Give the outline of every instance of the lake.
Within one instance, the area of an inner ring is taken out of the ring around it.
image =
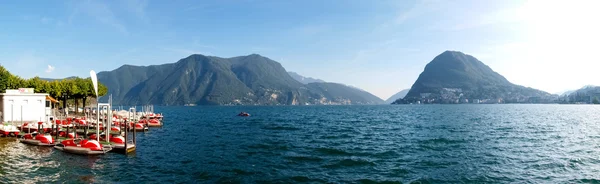
[[[522,105],[501,104],[497,105],[415,105],[345,106],[206,106],[184,107],[155,107],[155,111],[165,113],[165,125],[137,135],[138,147],[135,154],[127,155],[112,153],[99,156],[84,156],[67,154],[51,148],[23,145],[13,138],[0,138],[0,176],[8,183],[36,182],[155,183],[292,183],[306,182],[327,183],[377,183],[381,182],[422,183],[499,183],[528,182],[537,183],[600,182],[600,106],[584,105]],[[236,117],[241,110],[250,113],[250,117]]]

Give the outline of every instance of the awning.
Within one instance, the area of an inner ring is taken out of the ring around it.
[[[46,100],[51,102],[54,103],[60,103],[58,101],[50,96],[46,96]]]

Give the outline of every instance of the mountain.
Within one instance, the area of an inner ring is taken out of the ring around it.
[[[600,86],[587,85],[577,90],[574,90],[568,93],[564,93],[564,95],[561,95],[560,100],[559,98],[560,103],[588,103],[586,104],[595,103],[595,104],[599,103],[600,97]]]
[[[394,101],[398,99],[403,98],[406,96],[410,89],[404,89],[393,95],[385,101],[386,104],[390,104],[394,102]]]
[[[326,82],[322,80],[309,77],[305,77],[292,71],[288,72],[291,77],[300,82],[307,85],[309,89],[322,95],[328,99],[339,99],[340,104],[380,104],[384,103],[384,101],[368,92],[364,90],[357,87],[352,86],[338,83],[332,83]],[[347,99],[347,102],[340,99]]]
[[[594,85],[586,85],[576,90],[567,90],[555,93],[556,94],[560,96],[567,96],[579,90],[582,90],[583,89],[597,87]]]
[[[504,77],[493,70],[488,66],[474,57],[457,51],[445,51],[434,58],[431,62],[427,64],[424,70],[419,76],[404,99],[408,102],[422,101],[426,103],[451,103],[466,102],[470,99],[490,103],[502,103],[549,102],[557,97],[546,92],[535,89],[513,84]]]
[[[311,83],[307,84],[308,88],[312,91],[323,95],[327,99],[336,99],[337,102],[341,102],[343,104],[383,104],[384,102],[383,100],[363,90],[353,87],[342,84],[336,83],[318,82],[314,82],[316,83]]]
[[[326,82],[320,79],[317,79],[309,77],[305,77],[294,72],[290,72],[292,71],[288,72],[289,75],[296,80],[304,84],[312,83],[317,82]]]
[[[69,77],[60,79],[46,78],[39,78],[42,80],[49,81],[53,81],[67,79],[71,79],[78,78],[76,76],[73,76]]]
[[[557,92],[552,94],[555,94],[561,96],[569,95],[570,94],[574,92],[576,90],[566,90],[564,91]]]
[[[229,58],[199,55],[195,54],[179,60],[175,63],[147,66],[140,66],[124,65],[112,71],[98,73],[98,80],[109,88],[108,94],[113,94],[113,104],[118,105],[140,105],[144,104],[167,105],[182,105],[186,104],[209,105],[294,105],[317,104],[351,104],[380,103],[374,98],[362,92],[355,92],[345,85],[329,84],[325,87],[313,84],[303,84],[291,77],[281,64],[268,58],[255,54],[244,56]],[[350,91],[345,94],[339,91]],[[107,100],[105,95],[102,100]]]

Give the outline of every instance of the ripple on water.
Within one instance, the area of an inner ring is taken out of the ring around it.
[[[366,166],[373,166],[377,165],[373,162],[367,160],[361,159],[342,159],[344,160],[340,160],[332,164],[329,164],[322,167],[334,169],[337,168],[357,167]]]
[[[262,129],[269,130],[275,130],[290,131],[294,131],[301,130],[300,128],[287,126],[273,125],[269,125],[261,127]]]
[[[319,157],[311,156],[285,156],[284,158],[292,161],[299,162],[319,162],[323,161],[323,159]]]
[[[398,181],[380,181],[368,179],[361,179],[357,181],[358,183],[363,184],[402,184],[402,182]]]
[[[137,134],[138,148],[135,154],[128,156],[114,154],[92,157],[66,154],[55,150],[23,145],[13,138],[0,138],[0,175],[2,182],[15,183],[26,180],[35,183],[89,183],[93,182],[120,183],[361,183],[509,183],[525,181],[533,183],[598,183],[600,143],[600,115],[598,106],[540,105],[402,105],[398,106],[311,106],[273,107],[251,106],[215,107],[156,107],[167,115],[164,128],[151,128],[150,132]],[[242,110],[251,113],[253,117],[241,118],[234,116]]]
[[[347,156],[352,155],[352,154],[343,150],[332,148],[316,148],[315,150],[316,152],[324,155],[339,156]]]

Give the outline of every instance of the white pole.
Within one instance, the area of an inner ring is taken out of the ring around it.
[[[100,114],[99,112],[96,113],[97,115],[97,120],[96,122],[97,132],[96,134],[97,140],[99,143],[99,136],[100,138],[99,130],[100,122],[99,117],[100,119]],[[99,102],[98,104],[97,102],[97,107],[98,111],[100,110]]]
[[[109,132],[107,134],[107,141],[110,142],[111,132],[111,126],[113,121],[112,112],[112,95],[113,94],[109,95],[108,108],[109,112],[108,113],[108,123],[107,121],[108,126],[108,130],[105,130],[105,132]]]

